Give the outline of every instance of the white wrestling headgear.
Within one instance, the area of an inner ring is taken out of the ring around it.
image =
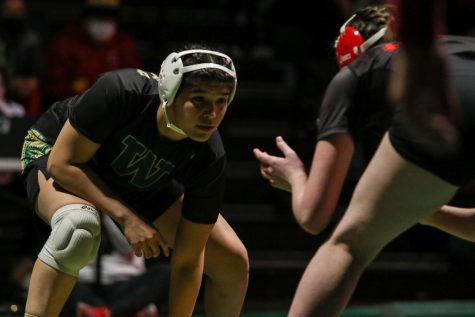
[[[167,107],[172,104],[182,81],[184,73],[190,72],[202,69],[211,68],[219,69],[225,72],[234,78],[234,86],[229,98],[228,104],[230,104],[234,97],[236,91],[237,81],[236,71],[235,70],[234,65],[230,57],[222,53],[210,50],[196,49],[170,53],[162,63],[158,81],[159,89],[159,96],[162,103],[167,127],[180,134],[186,135],[184,131],[172,123],[170,121],[167,114]],[[225,58],[230,64],[230,68],[216,63],[201,63],[185,66],[183,65],[182,56],[195,53],[202,53],[219,56]]]

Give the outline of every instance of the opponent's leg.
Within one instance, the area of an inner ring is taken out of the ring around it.
[[[204,270],[207,277],[205,289],[205,309],[208,317],[235,317],[239,316],[241,311],[247,289],[248,281],[249,262],[246,248],[244,246],[233,230],[221,215],[219,216],[206,245]],[[163,215],[154,222],[155,225],[166,238],[170,246],[173,247],[176,228],[181,215],[182,198],[174,203]]]
[[[78,271],[88,263],[96,254],[100,239],[100,217],[98,212],[87,202],[62,190],[52,179],[47,180],[42,173],[38,172],[38,181],[40,189],[36,202],[36,209],[39,216],[47,222],[51,224],[52,230],[51,234],[40,253],[32,272],[25,311],[25,316],[46,317],[58,317],[61,310],[75,283]]]
[[[330,317],[339,316],[348,302],[364,269],[387,243],[414,224],[423,216],[431,214],[448,201],[456,191],[456,187],[401,158],[393,148],[386,136],[358,184],[347,211],[328,241],[320,248],[309,264],[301,280],[293,300],[289,315],[291,317],[321,316]]]

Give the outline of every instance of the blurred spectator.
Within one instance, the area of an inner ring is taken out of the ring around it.
[[[24,106],[16,102],[11,100],[7,91],[7,79],[6,72],[0,68],[0,116],[9,117],[9,118],[14,117],[21,117],[25,116],[25,110]]]
[[[6,307],[8,312],[12,303],[24,303],[26,300],[26,292],[29,281],[30,274],[33,266],[33,260],[29,255],[25,248],[21,248],[20,254],[15,255],[13,259],[9,259],[9,255],[4,255],[4,258],[9,262],[8,278],[2,283],[5,289],[0,288],[0,301],[2,305],[0,308],[0,315],[2,315]],[[25,108],[20,104],[10,99],[8,85],[8,77],[5,70],[0,68],[0,134],[8,133],[10,129],[10,118],[16,118],[25,116]],[[0,187],[8,186],[14,183],[15,178],[19,175],[16,172],[0,170]],[[9,206],[2,200],[2,208],[6,209]],[[3,306],[6,300],[11,302],[7,306]]]
[[[83,92],[88,89],[101,73],[118,68],[138,68],[140,64],[135,41],[131,35],[119,30],[118,17],[120,5],[118,0],[87,0],[81,17],[79,21],[66,25],[64,29],[53,41],[48,51],[48,76],[47,94],[51,101],[60,100]]]
[[[63,310],[67,315],[76,313],[76,317],[116,317],[120,316],[129,317],[158,317],[158,309],[168,300],[169,286],[169,271],[168,264],[158,263],[146,267],[144,257],[136,257],[132,248],[123,234],[110,217],[102,215],[102,234],[101,245],[98,255],[94,261],[90,263],[80,271],[77,283]]]
[[[9,120],[4,118],[22,117],[25,115],[25,111],[24,107],[20,104],[11,100],[7,93],[7,79],[6,72],[0,68],[0,133],[4,133],[7,129],[8,131]],[[8,171],[0,171],[0,186],[5,186],[11,183],[15,177],[15,173]]]
[[[42,74],[43,64],[43,50],[40,38],[38,34],[29,24],[26,5],[24,0],[3,0],[1,5],[0,24],[0,68],[5,69],[6,75],[9,80],[10,93],[14,99],[23,104],[28,115],[35,116],[41,114],[42,99],[42,95],[40,91],[40,82]]]

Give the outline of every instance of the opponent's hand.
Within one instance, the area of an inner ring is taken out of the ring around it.
[[[280,151],[283,153],[284,157],[279,157],[271,155],[256,148],[252,150],[255,156],[260,161],[260,171],[262,176],[269,181],[270,185],[276,188],[291,192],[291,185],[293,177],[301,173],[305,174],[304,165],[294,150],[279,136],[276,139],[276,144]]]
[[[134,250],[135,255],[139,257],[143,255],[147,259],[154,257],[158,257],[162,251],[165,256],[169,257],[169,250],[167,242],[158,230],[147,223],[135,215],[127,218],[123,223],[123,230],[124,234]]]

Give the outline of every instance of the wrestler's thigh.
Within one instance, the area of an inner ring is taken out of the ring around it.
[[[223,265],[221,264],[214,264],[227,259],[231,260],[236,257],[247,258],[247,252],[243,244],[235,232],[223,217],[219,215],[218,219],[212,230],[206,246],[205,261],[205,271],[216,269],[215,265]],[[154,222],[154,224],[167,241],[169,246],[173,248],[175,237],[177,227],[181,217],[181,211],[183,200],[183,196],[182,196],[174,203],[158,218]]]
[[[346,213],[336,228],[334,236],[359,247],[374,251],[378,250],[405,230],[418,222],[422,217],[432,214],[452,198],[457,188],[436,176],[402,158],[394,149],[386,136],[359,182],[356,188]]]
[[[52,178],[46,179],[45,175],[40,171],[38,171],[38,181],[39,191],[35,201],[35,209],[37,213],[42,219],[48,223],[50,223],[51,218],[56,210],[63,206],[71,204],[86,204],[94,207],[93,204],[75,195],[70,193],[63,188],[56,182]]]
[[[181,218],[181,213],[183,202],[184,195],[180,195],[182,196],[178,199],[162,214],[153,222],[154,225],[166,239],[169,247],[173,248],[174,244],[177,227],[179,222]]]

